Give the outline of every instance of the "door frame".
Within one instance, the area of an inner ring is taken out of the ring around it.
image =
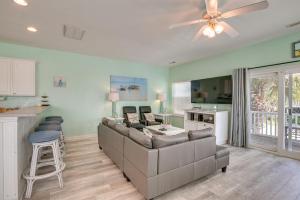
[[[277,148],[275,152],[271,151],[275,154],[300,160],[300,152],[293,152],[286,150],[285,145],[285,75],[291,73],[300,73],[300,64],[290,63],[292,64],[286,64],[270,67],[251,69],[249,69],[249,74],[247,80],[248,80],[247,85],[250,86],[250,82],[251,78],[256,77],[257,77],[272,73],[277,73],[278,79],[278,95],[278,131]],[[265,150],[267,150],[260,146],[248,145],[251,147],[257,148]],[[250,87],[248,87],[248,95],[250,92]],[[249,111],[248,117],[250,120],[250,113]],[[248,104],[249,109],[250,108],[250,104]],[[248,123],[251,125],[252,127],[252,123]],[[270,152],[269,150],[266,151]],[[249,101],[250,103],[250,98]]]

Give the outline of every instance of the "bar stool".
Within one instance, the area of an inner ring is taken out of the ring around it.
[[[54,120],[61,121],[62,124],[64,120],[63,119],[61,116],[47,116],[49,117],[45,117],[45,121],[53,121]]]
[[[54,124],[61,125],[62,122],[58,120],[52,120],[50,121],[49,119],[48,121],[44,121],[39,124],[40,125],[45,125]]]
[[[65,164],[62,159],[59,148],[59,143],[60,131],[43,131],[41,132],[36,132],[29,135],[28,140],[32,145],[33,149],[31,161],[30,169],[25,171],[23,175],[24,179],[26,179],[27,183],[27,187],[26,191],[25,198],[30,198],[32,193],[33,184],[37,180],[48,178],[53,176],[57,176],[58,178],[60,188],[64,187],[63,186],[63,181],[62,172],[65,168]],[[52,149],[53,157],[54,158],[52,162],[48,162],[38,163],[38,159],[40,148],[50,147]],[[40,167],[49,166],[55,166],[55,170],[41,175],[37,175],[36,172]]]
[[[64,149],[64,137],[61,126],[57,124],[42,124],[44,125],[40,125],[34,130],[37,131],[59,131],[60,133],[59,146],[61,150],[62,155],[64,155],[65,154]],[[49,151],[44,151],[43,154],[45,154],[49,153]]]
[[[60,121],[43,121],[45,122],[41,122],[37,128],[36,127],[35,131],[45,131],[43,130],[47,131],[50,130],[61,131],[61,141],[64,142],[64,135],[62,130],[61,123],[58,122]]]
[[[60,131],[62,132],[62,129],[60,124],[45,124],[41,123],[35,130],[36,131],[42,131],[46,130],[47,132],[47,130]]]

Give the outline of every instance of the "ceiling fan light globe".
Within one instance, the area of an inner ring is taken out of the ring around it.
[[[22,6],[27,6],[28,4],[26,0],[14,0],[15,3]]]
[[[206,26],[203,31],[203,35],[208,36],[209,35],[209,31],[210,31],[208,26]]]
[[[208,36],[214,34],[214,30],[210,27],[208,26],[204,29],[203,34],[203,35]]]
[[[204,30],[203,33],[204,36],[208,36],[209,34],[209,32]]]
[[[221,25],[217,24],[214,28],[215,33],[220,34],[224,31],[224,27]]]
[[[215,31],[211,31],[209,35],[207,36],[210,38],[214,38],[216,35]]]

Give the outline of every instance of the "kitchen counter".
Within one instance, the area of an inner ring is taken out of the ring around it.
[[[39,106],[34,106],[32,107],[27,107],[21,108],[17,110],[7,111],[9,112],[0,113],[0,117],[34,117],[47,110],[50,109],[50,106],[43,106],[45,107]]]
[[[0,114],[0,178],[0,200],[21,200],[26,188],[26,183],[22,176],[25,169],[29,166],[32,149],[31,145],[28,141],[29,134],[33,132],[43,118],[45,112],[52,107],[48,107],[35,106],[33,107],[27,107],[21,108],[17,110],[8,111]]]

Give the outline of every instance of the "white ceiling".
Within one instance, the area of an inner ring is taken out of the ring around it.
[[[200,25],[195,25],[169,30],[169,25],[189,20],[198,19],[205,8],[204,0],[28,0],[29,6],[25,7],[19,6],[11,0],[0,0],[0,40],[40,47],[61,50],[116,59],[121,59],[160,66],[169,66],[170,61],[175,61],[179,64],[191,61],[268,39],[299,30],[300,26],[289,29],[285,28],[286,25],[300,20],[300,0],[269,0],[269,9],[225,20],[240,32],[240,36],[233,39],[224,34],[220,35],[213,39],[203,38],[197,41],[193,41],[193,37]],[[83,40],[79,41],[62,37],[62,24],[74,25],[86,30]],[[259,1],[261,0],[219,0],[220,9],[224,11]],[[26,32],[27,25],[33,25],[40,30],[36,33]]]

